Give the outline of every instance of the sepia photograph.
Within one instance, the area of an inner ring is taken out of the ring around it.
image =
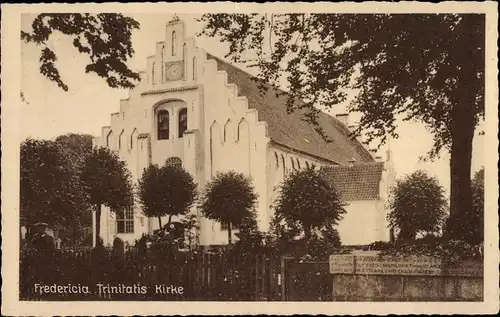
[[[93,302],[230,302],[340,302],[344,303],[457,302],[485,303],[487,252],[492,253],[488,266],[498,268],[498,218],[485,218],[497,213],[497,148],[498,118],[488,110],[498,107],[497,79],[488,77],[486,63],[496,70],[496,57],[487,58],[487,51],[496,53],[496,38],[487,37],[491,22],[484,11],[400,12],[323,10],[286,11],[287,5],[204,13],[164,5],[167,11],[119,10],[65,6],[63,11],[47,9],[18,14],[19,85],[12,105],[17,117],[8,150],[18,152],[16,173],[2,155],[2,188],[9,186],[3,175],[13,173],[18,185],[9,237],[15,243],[17,288],[8,289],[18,303]],[[2,129],[9,113],[2,112]],[[3,226],[7,214],[2,203]],[[2,72],[2,95],[6,76]],[[2,43],[5,28],[2,16]]]

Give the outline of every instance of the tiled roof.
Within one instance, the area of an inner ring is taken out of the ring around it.
[[[327,178],[330,179],[345,201],[370,200],[375,200],[380,198],[379,186],[382,179],[382,173],[384,169],[384,162],[372,162],[370,163],[356,163],[350,166],[346,165],[323,167],[322,170]]]
[[[261,94],[258,85],[253,76],[242,70],[208,53],[207,58],[215,60],[218,65],[218,70],[225,70],[228,75],[228,82],[236,84],[239,89],[239,95],[248,98],[249,108],[255,108],[258,112],[260,121],[267,121],[269,138],[276,143],[332,161],[345,164],[353,158],[360,162],[370,162],[374,161],[369,152],[354,138],[349,137],[349,130],[343,123],[322,111],[319,115],[318,121],[323,130],[332,142],[326,142],[322,136],[314,130],[311,124],[303,121],[303,115],[299,109],[288,115],[286,108],[287,95],[276,96],[278,89],[267,85],[270,89]]]

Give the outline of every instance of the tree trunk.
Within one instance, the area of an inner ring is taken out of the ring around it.
[[[463,83],[460,95],[456,105],[452,109],[451,135],[452,139],[450,158],[450,176],[451,182],[450,186],[451,190],[450,201],[450,216],[447,222],[445,237],[451,239],[460,239],[468,229],[469,224],[466,223],[464,216],[472,210],[471,168],[472,152],[472,145],[475,127],[474,116],[474,107],[475,97],[474,92],[467,89],[466,83]]]
[[[96,215],[95,220],[96,218],[95,230],[96,242],[96,246],[100,246],[100,228],[101,210],[101,204],[97,204],[96,207]]]
[[[231,223],[230,221],[228,224],[228,244],[231,245],[232,241]]]
[[[158,216],[159,226],[160,231],[162,229],[161,216]]]

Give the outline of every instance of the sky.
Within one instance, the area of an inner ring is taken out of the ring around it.
[[[104,80],[95,75],[85,73],[85,67],[89,59],[74,48],[70,38],[60,34],[52,34],[49,45],[56,53],[58,57],[57,66],[64,81],[69,87],[69,91],[64,91],[39,73],[39,58],[40,50],[33,44],[22,43],[22,79],[21,87],[28,103],[21,104],[21,114],[23,125],[20,131],[22,140],[29,137],[33,138],[52,139],[65,133],[84,133],[98,136],[102,126],[110,125],[110,114],[119,111],[119,100],[128,97],[128,91],[109,88]],[[433,162],[420,162],[419,157],[424,156],[432,146],[432,136],[420,122],[404,122],[400,120],[397,124],[398,139],[392,139],[390,143],[394,165],[398,178],[419,169],[426,170],[429,175],[437,177],[449,195],[450,184],[449,167],[449,153],[442,153],[441,157]],[[132,36],[132,42],[135,53],[128,66],[137,72],[146,68],[146,57],[155,54],[155,43],[164,39],[164,28],[166,23],[172,19],[172,15],[160,14],[131,15],[140,23],[140,30],[135,31]],[[196,45],[221,58],[228,52],[228,46],[216,39],[205,37],[197,37]],[[484,136],[477,135],[474,139],[473,146],[472,172],[476,171],[484,165]],[[194,20],[194,15],[178,15],[185,23],[187,36],[191,36],[201,31],[202,25]],[[33,15],[24,15],[21,22],[23,31],[30,31]],[[255,70],[244,69],[251,73],[255,74]],[[386,146],[380,150],[384,153]],[[354,114],[350,117],[360,116]],[[243,69],[242,65],[236,65]]]

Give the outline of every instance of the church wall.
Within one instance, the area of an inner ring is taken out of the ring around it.
[[[267,169],[266,173],[267,189],[268,194],[267,199],[267,215],[265,230],[269,230],[269,224],[274,214],[273,206],[279,194],[279,190],[278,188],[282,183],[287,175],[293,170],[303,169],[314,165],[316,169],[330,164],[332,164],[324,160],[285,148],[273,143],[271,143],[268,148],[267,161]]]
[[[203,138],[207,155],[205,157],[205,179],[209,180],[219,172],[226,172],[231,170],[250,176],[259,198],[257,209],[257,220],[260,227],[265,225],[267,221],[267,205],[266,159],[268,138],[266,134],[266,127],[264,123],[258,121],[257,111],[253,109],[248,109],[246,98],[237,96],[237,87],[233,84],[227,84],[227,73],[217,70],[216,62],[212,60],[204,60],[200,72],[203,89],[205,110],[203,114],[204,122]],[[201,241],[207,244],[227,244],[227,231],[221,230],[221,224],[205,219],[202,224],[202,232]]]

